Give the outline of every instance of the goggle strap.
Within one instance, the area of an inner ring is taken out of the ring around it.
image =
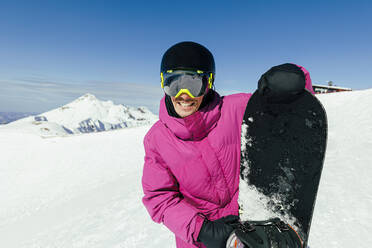
[[[213,73],[210,73],[210,75],[208,81],[209,85],[209,89],[212,89],[213,83]]]
[[[161,88],[164,88],[164,79],[163,72],[160,73],[161,81]]]

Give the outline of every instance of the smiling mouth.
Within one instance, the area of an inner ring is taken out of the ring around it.
[[[191,107],[195,105],[197,103],[193,102],[177,102],[177,104],[185,108]]]

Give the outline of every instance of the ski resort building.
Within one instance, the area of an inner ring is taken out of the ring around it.
[[[335,92],[348,91],[352,91],[352,89],[350,88],[341,87],[333,85],[333,82],[329,80],[328,85],[324,85],[314,84],[312,85],[313,89],[316,94],[331,93]]]

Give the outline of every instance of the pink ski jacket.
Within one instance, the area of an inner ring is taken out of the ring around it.
[[[166,225],[176,236],[177,247],[205,247],[201,244],[196,242],[200,229],[205,218],[215,220],[227,215],[238,215],[238,196],[240,153],[240,129],[246,105],[251,94],[244,93],[221,97],[215,91],[213,102],[188,117],[182,118],[175,118],[168,115],[163,97],[161,101],[158,122],[154,124],[145,137],[144,141],[145,151],[145,161],[142,180],[144,193],[143,202],[154,221]]]
[[[213,102],[191,115],[184,118],[176,118],[169,116],[165,104],[165,97],[160,101],[159,119],[148,132],[144,138],[145,158],[142,181],[144,194],[143,202],[151,217],[155,222],[165,224],[176,236],[176,243],[178,248],[205,247],[197,239],[204,219],[215,220],[228,215],[238,215],[238,199],[240,164],[240,147],[241,125],[245,109],[251,94],[242,93],[221,97],[215,92]],[[304,71],[306,79],[306,88],[312,92],[311,79],[305,68],[298,66]]]

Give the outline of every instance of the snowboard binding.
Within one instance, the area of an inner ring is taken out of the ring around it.
[[[303,248],[303,243],[300,237],[292,227],[279,219],[280,218],[274,218],[266,221],[250,221],[240,222],[235,224],[235,229],[229,240],[228,239],[227,248],[295,248]]]

